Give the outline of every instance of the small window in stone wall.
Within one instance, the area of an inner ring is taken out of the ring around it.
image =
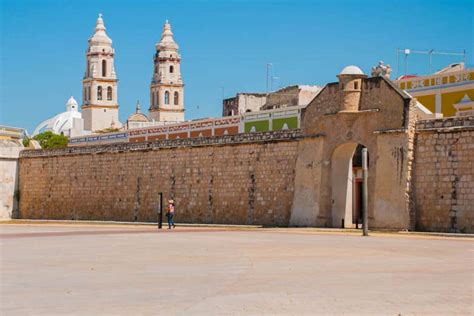
[[[174,92],[174,105],[179,105],[179,94],[178,92]]]
[[[102,61],[102,77],[106,77],[107,71],[107,63],[105,59],[103,60]]]
[[[357,90],[358,88],[358,82],[354,82],[354,89]]]
[[[172,73],[174,72],[174,67],[172,66],[169,67],[169,72]]]
[[[97,100],[102,100],[102,87],[100,86],[98,86],[97,91]]]

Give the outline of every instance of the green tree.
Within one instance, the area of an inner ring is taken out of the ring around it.
[[[54,134],[54,133],[50,131],[46,131],[35,136],[32,138],[39,142],[42,148],[60,148],[67,147],[68,142],[68,138],[66,136],[62,135]]]
[[[22,140],[23,145],[25,148],[29,147],[30,143],[30,138],[26,137]]]

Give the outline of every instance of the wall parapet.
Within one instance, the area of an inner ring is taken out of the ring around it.
[[[85,154],[114,153],[132,151],[141,151],[154,150],[168,148],[193,147],[210,146],[232,145],[252,143],[271,142],[294,140],[298,139],[302,137],[301,131],[297,128],[292,130],[267,132],[250,133],[231,135],[208,137],[193,138],[153,141],[155,142],[129,143],[119,143],[103,145],[99,145],[76,147],[70,147],[54,149],[31,149],[23,150],[20,154],[20,158],[76,155]]]
[[[425,120],[421,120],[416,122],[416,130],[417,132],[437,130],[442,131],[456,130],[463,129],[469,130],[474,129],[474,116],[464,116],[462,117],[454,117],[438,119]]]

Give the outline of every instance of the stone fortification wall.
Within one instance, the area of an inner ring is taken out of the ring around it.
[[[416,126],[416,133],[414,188],[417,220],[417,229],[434,231],[474,233],[474,117],[466,117],[462,118],[454,118],[425,121],[419,121]]]
[[[150,143],[122,144],[49,150],[33,150],[23,151],[20,160],[20,218],[73,219],[133,221],[157,221],[158,192],[163,192],[165,199],[172,197],[176,200],[177,222],[243,224],[288,225],[294,190],[294,173],[299,131],[247,134],[208,138],[172,140]]]

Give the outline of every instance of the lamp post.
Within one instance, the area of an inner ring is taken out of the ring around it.
[[[363,228],[363,236],[368,236],[368,159],[367,155],[368,153],[367,148],[363,148],[362,151],[362,158],[363,180],[363,185],[362,190],[363,198],[362,196]]]

